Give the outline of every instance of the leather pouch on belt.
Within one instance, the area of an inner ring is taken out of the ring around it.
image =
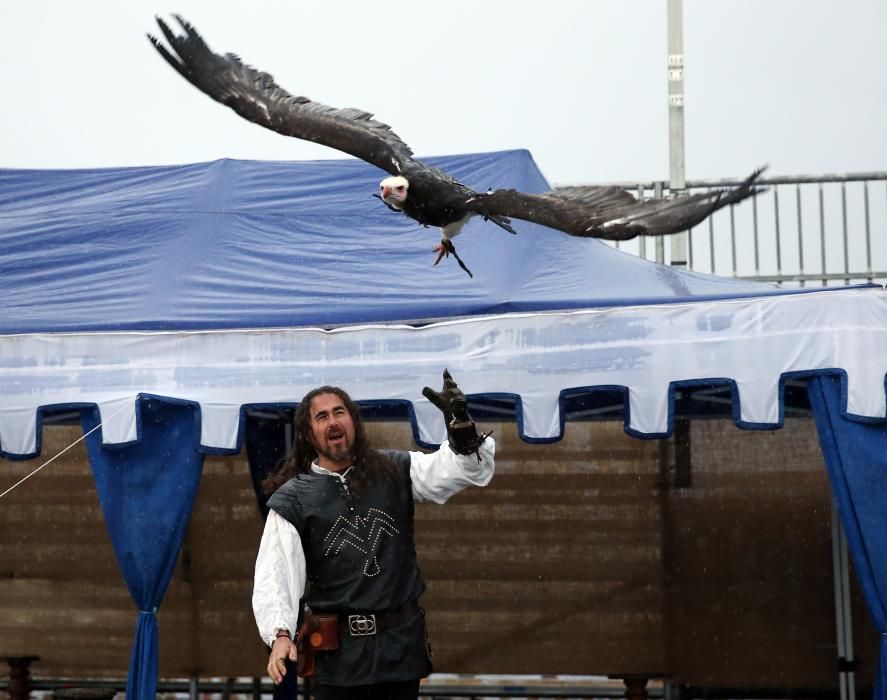
[[[308,614],[298,632],[297,639],[297,648],[298,654],[297,669],[298,677],[309,678],[314,676],[316,671],[315,658],[315,652],[339,649],[338,615]]]

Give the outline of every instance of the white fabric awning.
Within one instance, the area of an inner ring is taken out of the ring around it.
[[[100,407],[105,443],[125,443],[137,439],[136,398],[142,394],[193,402],[201,408],[200,443],[207,448],[236,449],[244,405],[295,404],[309,390],[325,383],[343,387],[358,401],[404,401],[412,404],[420,441],[438,444],[444,437],[440,414],[420,393],[425,384],[439,389],[441,371],[447,366],[468,395],[515,395],[521,406],[521,437],[555,439],[562,435],[561,396],[563,391],[599,387],[624,387],[629,397],[628,430],[641,435],[666,434],[670,429],[672,383],[724,379],[735,384],[741,427],[777,427],[781,420],[780,387],[785,375],[823,370],[843,370],[847,379],[847,413],[863,418],[884,418],[887,413],[884,386],[887,357],[887,294],[880,288],[867,288],[767,297],[573,311],[498,315],[443,322],[425,326],[373,325],[328,330],[297,328],[180,332],[38,333],[0,336],[0,449],[9,456],[33,455],[37,448],[38,408],[93,405]]]

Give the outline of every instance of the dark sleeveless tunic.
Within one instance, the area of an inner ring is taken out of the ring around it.
[[[381,478],[370,484],[359,500],[353,498],[339,478],[324,474],[301,474],[287,482],[271,496],[267,504],[297,529],[305,553],[308,583],[305,600],[314,612],[357,613],[385,613],[417,601],[426,588],[417,564],[413,534],[413,504],[409,452],[384,452],[397,463],[396,478],[392,480]],[[340,621],[340,648],[336,651],[317,653],[315,682],[344,686],[415,679],[429,675],[431,668],[426,642],[424,617],[419,613],[390,628],[383,629],[373,636],[353,637],[348,634],[345,621]]]

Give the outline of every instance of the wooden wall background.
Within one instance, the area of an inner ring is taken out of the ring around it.
[[[417,546],[429,589],[425,597],[437,671],[457,673],[611,674],[644,673],[667,674],[673,682],[712,686],[836,688],[836,658],[831,565],[829,488],[812,421],[790,420],[780,432],[740,431],[727,421],[694,422],[691,426],[693,468],[690,488],[669,488],[663,466],[669,459],[666,442],[629,439],[619,423],[568,423],[565,441],[550,445],[527,445],[518,439],[513,425],[493,425],[499,443],[496,476],[489,488],[464,491],[444,506],[422,505],[417,509]],[[0,501],[0,655],[37,654],[42,658],[31,669],[36,676],[125,676],[137,611],[118,572],[84,450],[75,448]],[[266,656],[253,622],[250,604],[253,562],[262,526],[244,457],[207,458],[190,530],[167,595],[159,613],[161,674],[166,677],[262,675]],[[0,491],[79,437],[80,427],[45,427],[42,460],[0,463]],[[878,640],[857,592],[853,612],[861,687],[871,686]],[[371,435],[378,446],[412,446],[408,425],[371,423]]]

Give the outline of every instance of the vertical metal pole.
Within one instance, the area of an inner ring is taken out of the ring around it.
[[[738,277],[736,244],[736,230],[734,205],[729,205],[730,227],[731,256],[732,270],[732,277]]]
[[[824,205],[824,196],[822,183],[820,181],[818,189],[818,203],[819,219],[821,259],[822,287],[828,286],[828,282],[826,276],[827,272],[826,259],[826,245]]]
[[[776,254],[776,262],[777,276],[782,277],[781,262],[781,243],[780,220],[780,215],[778,193],[779,192],[778,187],[774,186],[773,188],[774,202],[774,215]]]
[[[664,263],[664,245],[663,236],[655,236],[655,261],[658,263]],[[654,183],[654,199],[661,199],[663,196],[663,183],[659,181]]]
[[[643,259],[647,259],[646,242],[646,237],[640,235],[639,240],[639,249],[638,256]],[[637,190],[637,197],[639,201],[643,201],[645,198],[645,187],[639,183]]]
[[[709,252],[710,272],[712,274],[717,274],[716,269],[715,241],[714,232],[713,218],[709,217],[708,224],[708,237],[710,253]],[[692,256],[692,246],[690,249],[690,256],[691,258],[689,266],[691,269],[695,269],[693,265]]]
[[[855,673],[853,669],[854,655],[852,633],[852,621],[850,603],[849,562],[846,537],[838,516],[836,504],[832,501],[832,543],[835,605],[839,678],[840,700],[855,700]]]
[[[846,183],[841,182],[841,198],[842,220],[843,253],[844,257],[844,269],[846,276],[844,279],[845,286],[850,284],[849,269],[849,240],[847,212]]]
[[[872,270],[871,246],[872,240],[871,236],[870,217],[869,198],[868,181],[863,183],[865,222],[866,254],[866,262],[867,276],[866,281],[870,283],[873,281]]]
[[[796,186],[796,204],[797,222],[799,261],[799,272],[802,277],[800,284],[801,288],[805,287],[805,282],[803,278],[806,274],[806,270],[804,262],[804,244],[803,229],[802,206],[801,189],[800,184]]]
[[[684,149],[684,92],[683,73],[684,67],[683,44],[683,0],[668,0],[667,6],[668,20],[668,59],[669,143],[670,162],[669,187],[671,196],[682,195],[686,187]],[[688,233],[683,232],[671,236],[671,265],[687,266]]]
[[[753,236],[754,258],[754,271],[755,276],[759,276],[761,274],[760,267],[759,242],[758,216],[757,213],[757,197],[752,197]]]

